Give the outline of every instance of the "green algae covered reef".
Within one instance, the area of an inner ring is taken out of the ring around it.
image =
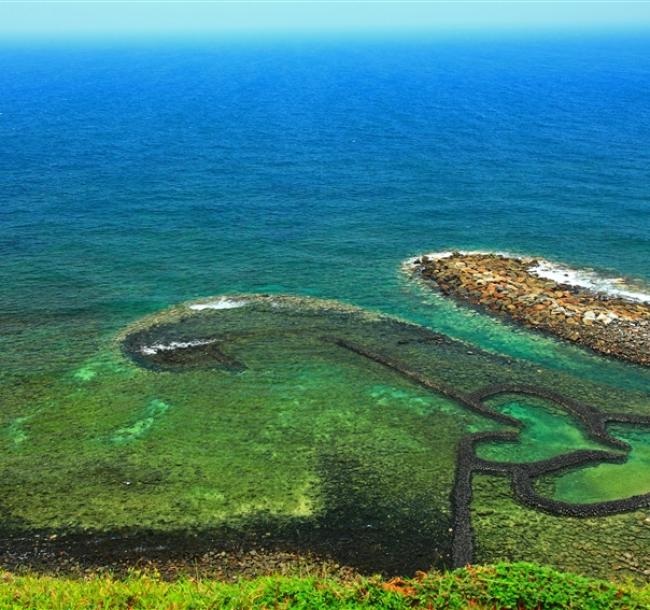
[[[82,368],[36,392],[27,382],[15,387],[15,399],[4,412],[0,488],[0,558],[5,566],[117,566],[140,560],[166,562],[220,561],[226,573],[236,572],[243,556],[276,557],[284,553],[308,555],[366,573],[402,574],[506,559],[535,560],[599,577],[630,576],[642,582],[650,576],[650,402],[646,393],[607,386],[476,349],[409,322],[330,301],[273,295],[231,295],[182,304],[130,324]]]

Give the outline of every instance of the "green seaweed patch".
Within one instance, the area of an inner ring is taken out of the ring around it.
[[[578,449],[607,449],[605,445],[589,439],[583,427],[578,420],[548,401],[532,397],[507,395],[488,401],[488,404],[500,412],[519,420],[523,425],[517,438],[509,441],[485,441],[477,444],[477,456],[490,461],[524,463],[546,459]]]
[[[600,410],[647,411],[647,403],[638,393],[587,383],[566,372],[541,371],[525,363],[491,354],[402,320],[314,299],[241,295],[184,304],[134,323],[91,359],[77,363],[98,372],[92,383],[79,383],[70,375],[54,380],[37,394],[22,384],[3,405],[5,433],[12,417],[23,414],[26,400],[41,412],[29,427],[30,440],[21,451],[11,451],[6,433],[0,471],[0,512],[11,525],[5,548],[32,545],[38,554],[41,540],[25,534],[41,528],[60,537],[74,535],[79,558],[93,558],[101,536],[124,545],[104,554],[103,563],[124,557],[123,551],[148,554],[160,544],[164,555],[240,543],[244,536],[258,552],[263,545],[325,554],[341,564],[400,574],[449,564],[456,523],[470,523],[454,517],[471,497],[471,487],[454,483],[460,444],[470,433],[493,433],[520,422],[482,404],[503,386],[512,394],[552,401],[555,394],[594,405],[594,413],[565,400],[561,409],[588,415],[579,422],[600,440]],[[536,474],[512,462],[503,467],[490,462],[485,469],[503,475]],[[537,544],[523,523],[515,535]],[[466,459],[463,473],[480,463]],[[559,519],[552,522],[559,534],[564,527]]]
[[[151,428],[154,424],[157,418],[161,417],[171,406],[160,399],[153,399],[147,406],[144,411],[143,417],[139,419],[132,424],[116,431],[110,438],[111,442],[118,444],[128,443],[138,439],[145,435]]]
[[[99,377],[112,376],[118,375],[123,377],[125,374],[132,373],[132,370],[124,360],[121,354],[115,352],[111,347],[113,340],[112,338],[108,342],[109,349],[101,352],[86,360],[77,368],[72,373],[72,378],[76,381],[84,384],[95,380]]]
[[[90,381],[97,376],[97,372],[90,366],[86,365],[78,369],[74,374],[75,379],[84,382]]]
[[[630,445],[631,451],[623,463],[607,463],[593,464],[569,471],[557,476],[548,477],[547,484],[552,481],[554,485],[553,499],[569,502],[600,502],[618,499],[627,495],[638,495],[650,493],[650,427],[644,430],[631,426],[619,425],[610,427],[610,432]]]
[[[472,523],[477,543],[474,555],[474,563],[492,563],[498,561],[531,561],[598,577],[624,579],[631,578],[638,582],[647,583],[650,572],[650,516],[646,510],[597,517],[579,518],[553,515],[521,504],[512,498],[509,490],[510,484],[507,478],[476,473],[473,478]]]
[[[30,420],[33,416],[29,415],[15,418],[9,425],[7,428],[7,434],[15,446],[20,446],[27,440],[28,434],[24,427],[25,423]]]

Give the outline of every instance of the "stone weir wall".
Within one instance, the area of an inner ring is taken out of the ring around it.
[[[491,312],[508,317],[527,326],[548,332],[592,349],[597,352],[650,367],[650,305],[626,300],[541,278],[530,271],[539,263],[535,259],[511,257],[495,254],[472,254],[454,253],[444,257],[421,257],[414,261],[413,268],[424,278],[433,281],[444,294],[485,308]]]

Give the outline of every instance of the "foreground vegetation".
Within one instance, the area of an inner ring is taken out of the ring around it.
[[[345,582],[331,578],[273,576],[231,583],[186,577],[173,581],[165,581],[154,573],[132,572],[123,580],[107,574],[97,574],[79,579],[5,573],[0,576],[0,608],[5,609],[136,609],[194,609],[221,608],[241,610],[251,608],[294,609],[361,608],[410,609],[414,608],[487,609],[573,609],[588,610],[611,609],[646,609],[650,607],[650,585],[639,587],[629,584],[622,585],[561,572],[525,562],[481,567],[468,567],[445,573],[419,574],[416,578],[384,580],[378,577],[358,578]]]

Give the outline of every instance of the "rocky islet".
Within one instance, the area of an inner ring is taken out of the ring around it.
[[[544,331],[589,348],[599,353],[645,366],[650,366],[650,304],[638,302],[541,277],[533,273],[539,260],[529,257],[518,257],[492,253],[468,253],[454,252],[444,256],[424,255],[411,261],[410,269],[425,279],[434,282],[443,294],[482,307],[495,314],[507,317],[526,326]]]

